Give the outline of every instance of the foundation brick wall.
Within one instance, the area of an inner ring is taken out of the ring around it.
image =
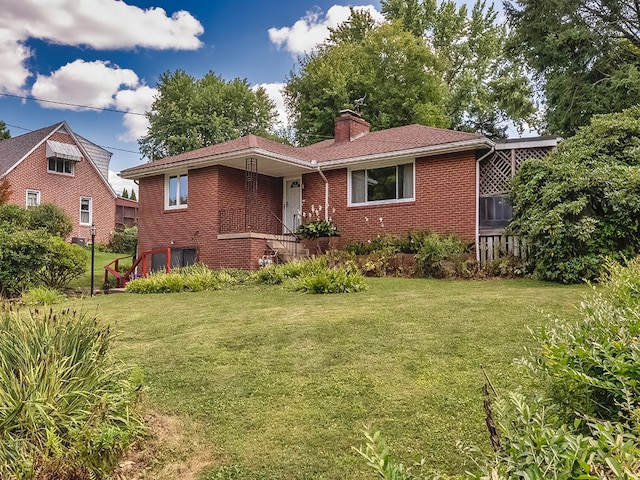
[[[475,241],[475,224],[476,196],[475,188],[476,168],[475,152],[465,152],[417,159],[415,166],[416,187],[415,200],[411,202],[347,207],[347,169],[324,171],[329,183],[329,215],[336,224],[340,233],[339,246],[351,241],[363,241],[387,234],[403,235],[410,231],[429,230],[442,234],[455,234],[467,241]],[[320,204],[324,209],[325,183],[321,176],[317,173],[303,175],[303,212],[310,213],[312,204],[316,209]]]
[[[263,255],[266,248],[266,240],[246,238],[234,239],[218,239],[219,229],[219,210],[224,209],[232,209],[243,208],[245,203],[245,171],[221,166],[213,166],[188,171],[189,196],[187,209],[164,210],[164,194],[165,174],[146,178],[139,179],[139,235],[138,252],[142,252],[170,247],[175,248],[197,248],[197,261],[207,264],[212,268],[231,268],[254,269],[258,267],[257,259]],[[282,179],[258,175],[258,206],[266,214],[270,211],[279,214],[282,210]]]
[[[100,174],[90,163],[87,159],[75,163],[73,176],[69,175],[48,172],[48,161],[46,157],[46,141],[34,151],[10,172],[6,176],[10,184],[12,193],[9,202],[26,208],[26,189],[40,191],[40,204],[53,203],[62,209],[71,219],[73,227],[70,237],[80,237],[90,241],[90,225],[80,225],[80,196],[92,197],[92,220],[96,227],[96,243],[108,243],[115,227],[115,197],[112,191],[101,178]],[[71,136],[65,133],[57,132],[50,137],[52,141],[76,145]]]

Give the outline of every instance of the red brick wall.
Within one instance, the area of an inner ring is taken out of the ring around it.
[[[73,176],[47,172],[48,162],[46,155],[46,141],[34,151],[6,176],[13,190],[9,202],[22,206],[26,206],[26,189],[39,190],[41,203],[54,203],[64,211],[72,219],[73,229],[70,237],[80,237],[90,240],[90,226],[80,225],[80,196],[92,197],[92,218],[97,230],[96,235],[96,241],[102,243],[108,243],[115,226],[115,198],[111,190],[100,177],[100,173],[93,167],[87,159],[75,163]],[[56,132],[50,139],[62,143],[75,144],[71,136],[64,133]]]
[[[475,241],[475,217],[476,193],[475,188],[476,164],[474,151],[454,154],[422,158],[417,160],[415,169],[416,183],[415,201],[404,203],[347,207],[347,169],[333,170],[324,172],[329,182],[329,214],[338,227],[340,234],[340,244],[352,241],[364,241],[385,234],[395,234],[402,235],[412,231],[428,229],[443,234],[456,234],[467,241]],[[324,205],[325,182],[318,173],[304,174],[303,181],[304,212],[310,212],[312,206]]]
[[[139,235],[138,252],[170,247],[196,247],[198,252],[198,260],[214,268],[257,268],[257,259],[264,254],[266,240],[248,239],[218,240],[220,209],[245,207],[245,171],[219,166],[214,166],[188,171],[189,190],[188,207],[184,209],[164,210],[164,174],[139,180]],[[266,212],[271,211],[279,215],[282,209],[282,179],[260,175],[258,179],[258,207]]]

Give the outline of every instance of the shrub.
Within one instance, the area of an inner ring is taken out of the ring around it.
[[[469,246],[453,235],[442,237],[434,232],[424,236],[415,257],[416,263],[416,274],[420,276],[427,277],[444,278],[458,276],[464,276],[465,268],[465,262],[470,263],[474,261],[464,254],[468,251]]]
[[[51,305],[59,303],[65,300],[66,298],[61,292],[55,289],[46,287],[30,287],[22,296],[21,303],[28,305]]]
[[[13,204],[6,204],[4,205],[0,205],[0,230],[5,231],[13,231],[17,229],[26,229],[29,225],[29,221],[26,209]]]
[[[44,230],[51,235],[63,238],[67,238],[73,229],[73,225],[67,214],[61,209],[55,205],[49,203],[31,207],[26,210],[28,218],[29,228],[36,230],[40,229]]]
[[[279,265],[273,265],[265,267],[255,272],[253,278],[260,283],[264,283],[273,285],[280,284],[289,279],[294,279],[306,275],[311,275],[327,269],[327,258],[324,256],[318,256],[311,259],[294,261]]]
[[[99,478],[106,479],[117,464],[123,453],[143,431],[142,421],[134,408],[141,385],[140,379],[114,360],[111,354],[112,334],[109,327],[100,326],[95,318],[74,312],[21,314],[3,309],[0,314],[0,426],[0,478],[53,478],[60,479]]]
[[[49,236],[44,236],[39,231],[19,230],[9,233],[0,229],[0,296],[9,297],[19,295],[21,291],[31,285],[35,279],[36,273],[40,272],[44,266],[47,257]]]
[[[319,294],[352,293],[367,289],[364,278],[359,272],[349,272],[341,268],[335,268],[333,269],[325,269],[319,272],[306,274],[291,282],[291,288],[295,291],[301,291],[307,293]]]
[[[185,291],[189,291],[194,292],[198,291],[217,290],[227,285],[234,285],[243,282],[250,274],[233,270],[229,270],[215,271],[202,264],[196,264],[189,266],[175,269],[169,273],[160,272],[152,274],[147,277],[133,280],[127,283],[127,291],[131,293],[173,293]]]
[[[47,244],[47,248],[44,259],[44,264],[43,268],[35,273],[35,278],[47,287],[54,289],[61,289],[67,286],[72,279],[76,278],[84,273],[87,265],[87,254],[82,247],[74,244],[68,244],[62,238],[56,237],[49,237]]]
[[[330,237],[339,235],[336,225],[332,221],[326,220],[318,220],[298,225],[297,234],[304,238],[309,238]]]
[[[134,254],[136,253],[138,237],[138,230],[136,226],[128,227],[120,231],[115,231],[112,236],[110,244],[112,253],[116,253]]]
[[[529,160],[524,162],[516,177],[512,191],[514,218],[509,227],[515,235],[525,238],[530,248],[529,261],[536,275],[543,279],[575,284],[585,279],[593,280],[598,277],[608,257],[618,260],[640,254],[640,236],[638,232],[638,219],[640,215],[640,157],[637,152],[640,139],[640,105],[618,113],[594,116],[589,126],[583,128],[573,137],[560,144],[557,150],[542,160]]]

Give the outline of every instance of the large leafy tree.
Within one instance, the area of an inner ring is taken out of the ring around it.
[[[299,71],[291,73],[283,92],[288,110],[296,130],[296,140],[303,144],[316,142],[320,138],[334,136],[334,119],[338,111],[345,108],[353,108],[355,99],[365,97],[362,113],[375,130],[416,123],[438,126],[449,126],[443,100],[447,95],[446,87],[437,72],[437,59],[425,43],[396,24],[388,24],[375,27],[360,20],[347,26],[343,26],[334,31],[331,38],[315,52],[302,57]]]
[[[510,226],[513,233],[528,240],[530,249],[529,259],[535,271],[541,278],[566,282],[576,282],[597,277],[606,255],[616,259],[629,258],[640,253],[640,105],[621,112],[594,116],[589,126],[582,127],[577,134],[559,145],[558,150],[542,160],[529,160],[524,163],[516,177],[512,193],[514,218]]]
[[[576,132],[579,127],[588,124],[592,115],[620,111],[637,103],[640,96],[640,3],[631,0],[510,0],[505,6],[512,29],[510,47],[512,58],[522,58],[531,68],[532,76],[544,102],[546,127],[549,132],[569,136]]]
[[[245,78],[227,81],[211,72],[198,80],[180,69],[173,72],[166,72],[161,75],[157,86],[159,93],[147,114],[150,124],[147,134],[139,140],[140,150],[143,155],[153,160],[225,141],[249,134],[268,135],[276,116],[275,106],[263,88],[252,89]]]
[[[389,22],[377,26],[367,12],[352,9],[350,20],[332,31],[330,38],[316,52],[302,57],[298,71],[291,73],[284,91],[286,103],[298,134],[298,142],[309,143],[333,134],[333,121],[338,109],[353,108],[353,100],[367,95],[361,112],[375,130],[414,123],[480,132],[493,136],[503,136],[508,120],[520,124],[531,119],[534,109],[530,101],[531,91],[527,80],[518,65],[505,59],[505,29],[497,23],[497,14],[493,7],[478,0],[470,12],[465,5],[458,8],[453,0],[445,0],[438,6],[435,0],[391,0],[382,2],[383,12]]]
[[[531,100],[532,92],[522,64],[508,59],[506,48],[507,33],[504,25],[498,21],[498,13],[493,5],[483,0],[476,0],[470,10],[466,5],[457,6],[454,0],[444,0],[438,4],[436,0],[382,0],[382,11],[386,18],[402,22],[405,29],[422,38],[433,50],[439,60],[440,74],[450,90],[446,107],[452,128],[481,133],[493,137],[504,137],[508,123],[513,123],[522,128],[525,123],[533,123],[535,110]]]

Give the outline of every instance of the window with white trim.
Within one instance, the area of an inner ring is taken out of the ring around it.
[[[171,209],[186,208],[188,203],[188,176],[185,172],[184,174],[167,174],[165,180],[165,209]]]
[[[75,162],[71,160],[54,157],[50,157],[48,160],[48,172],[53,173],[61,173],[70,175],[74,175],[74,166]]]
[[[80,197],[80,225],[92,225],[92,197]]]
[[[374,168],[355,170],[350,171],[350,190],[351,194],[350,199],[350,204],[363,204],[376,202],[385,203],[400,201],[414,200],[415,181],[414,176],[414,163],[403,163],[405,164],[392,165]]]
[[[40,205],[41,198],[40,191],[36,190],[27,189],[26,192],[26,207],[29,207],[36,206]]]

